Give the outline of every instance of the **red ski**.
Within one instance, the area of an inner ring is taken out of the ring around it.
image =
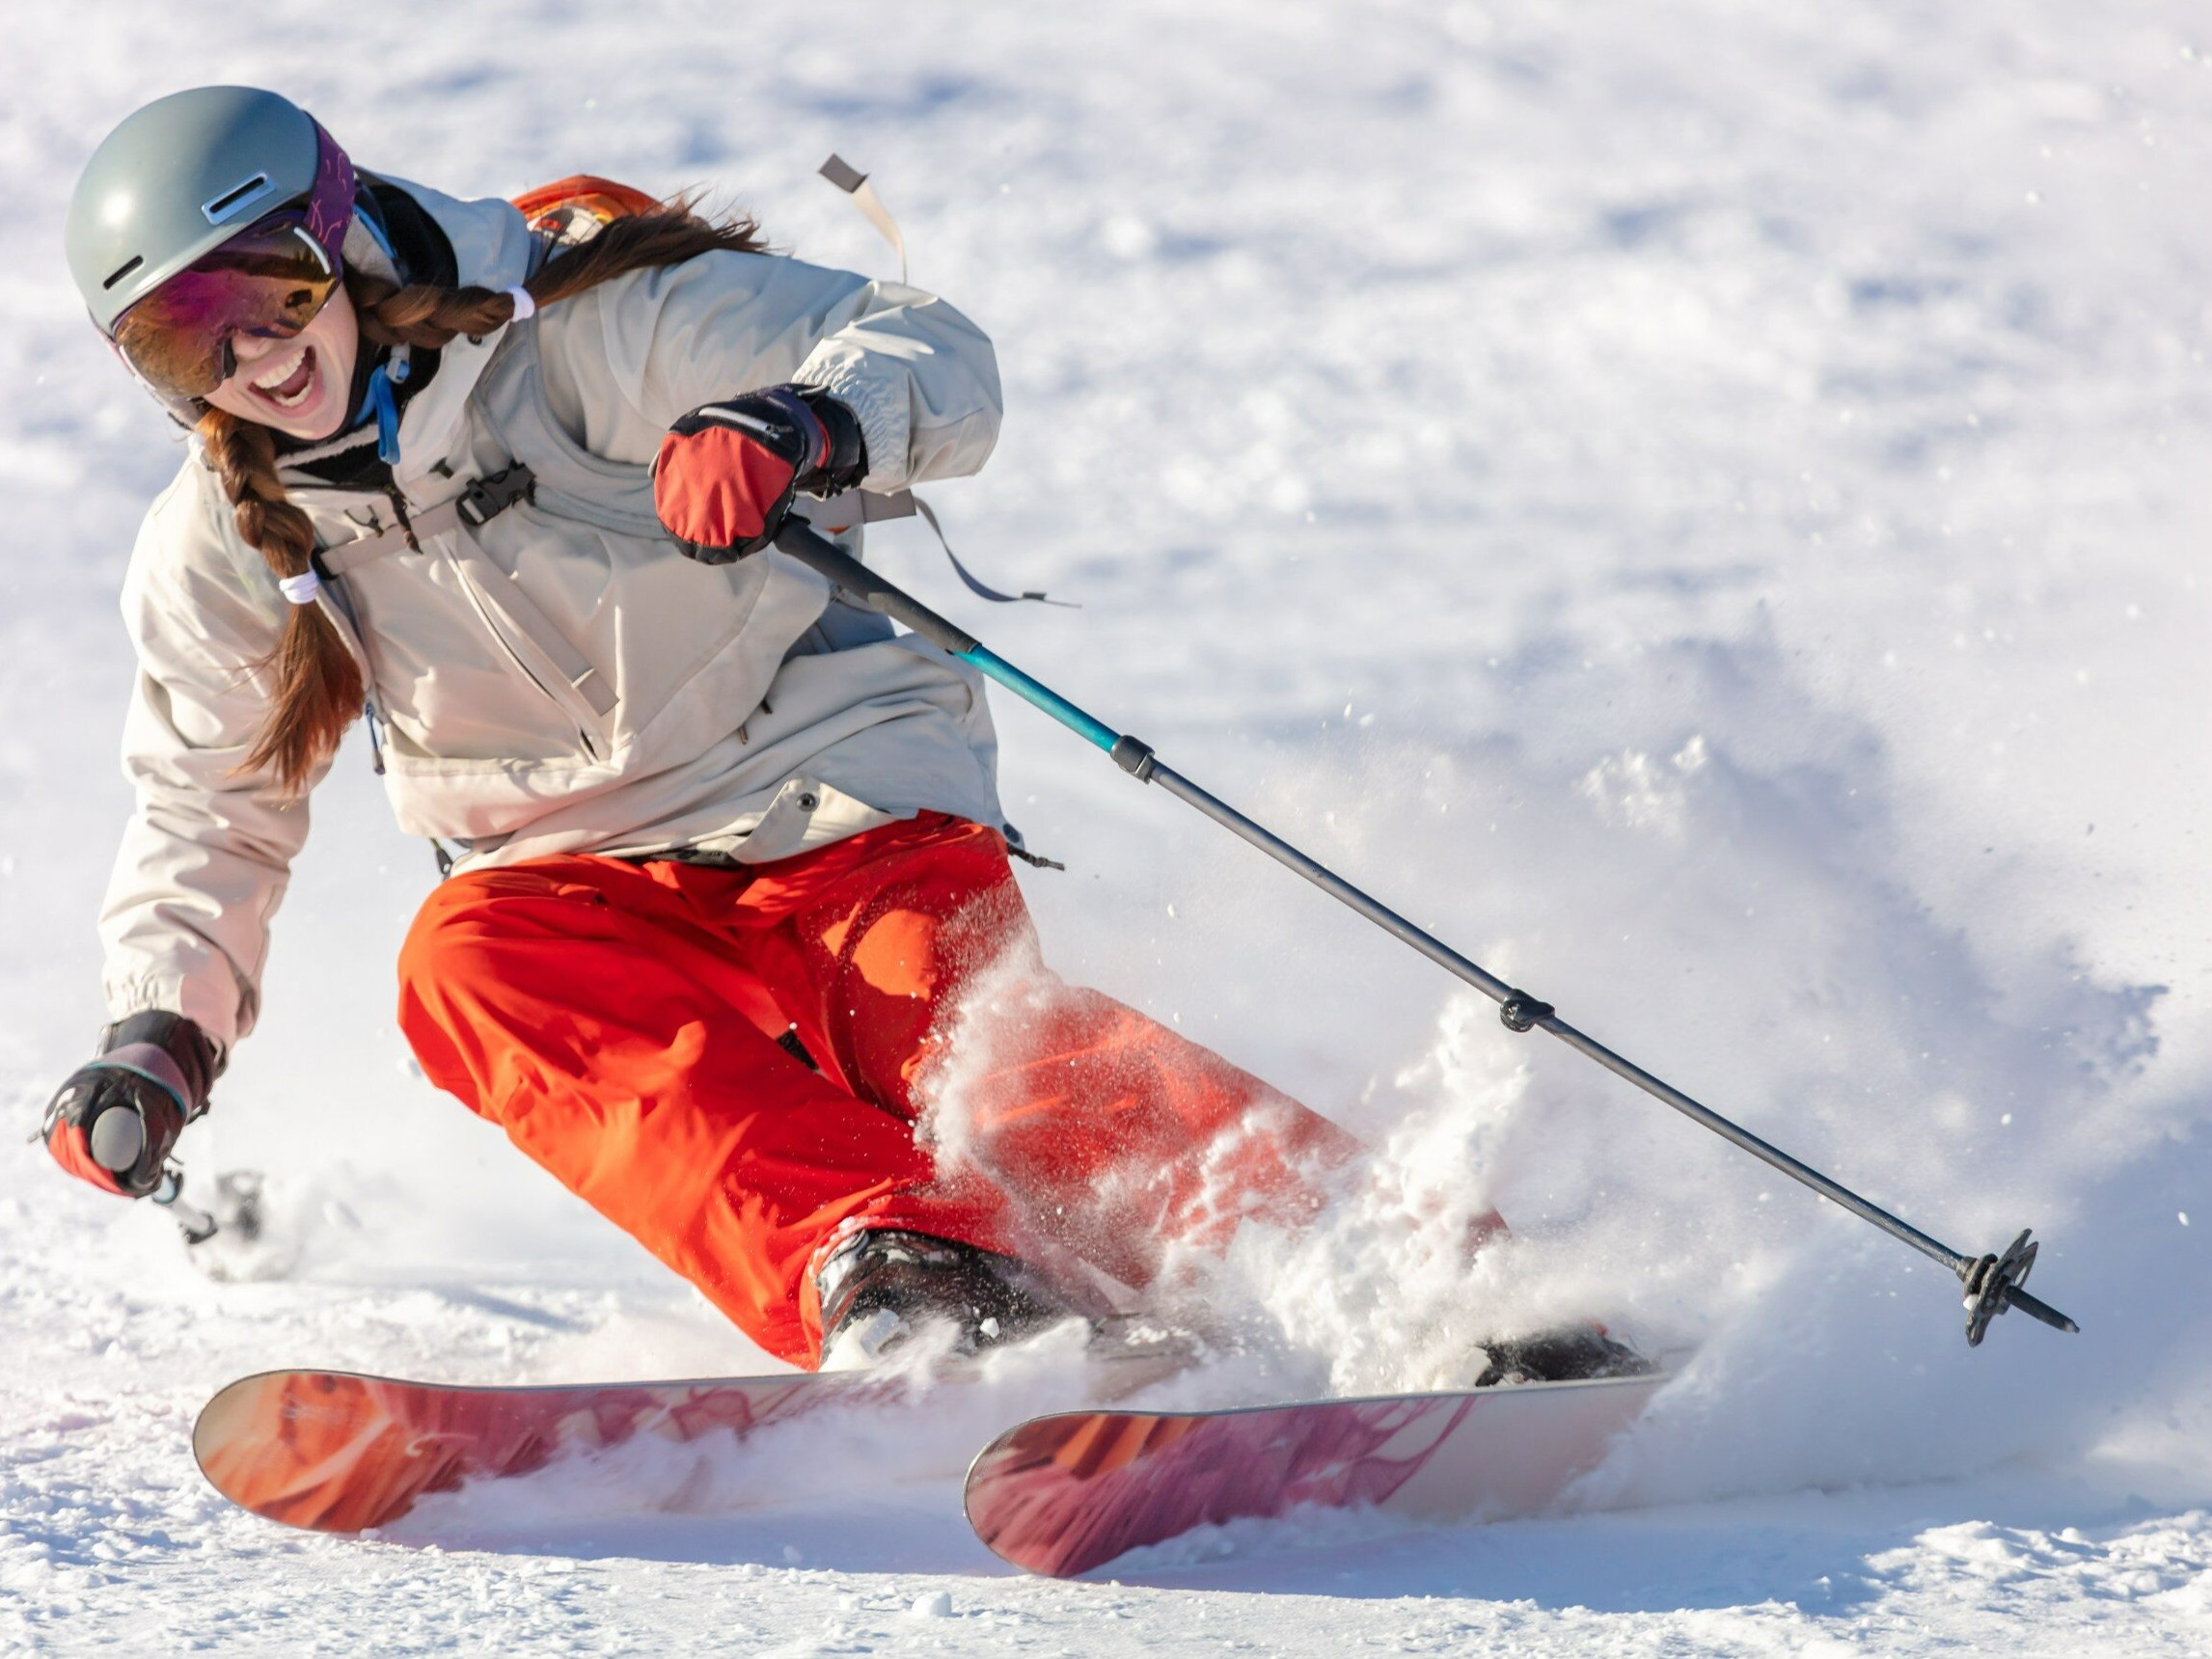
[[[1506,1519],[1539,1512],[1599,1460],[1611,1437],[1636,1419],[1665,1375],[1633,1377],[1164,1414],[1101,1409],[1038,1416],[1007,1431],[979,1455],[968,1475],[965,1508],[979,1537],[1004,1560],[1034,1572],[1062,1577],[1087,1572],[1133,1548],[1165,1540],[1204,1524],[1285,1514],[1300,1506],[1374,1507],[1411,1517]]]

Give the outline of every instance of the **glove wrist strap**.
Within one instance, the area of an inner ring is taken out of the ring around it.
[[[198,1098],[191,1087],[182,1068],[168,1050],[153,1043],[142,1042],[123,1045],[97,1057],[90,1066],[127,1072],[159,1085],[175,1098],[180,1110],[187,1119],[198,1115]]]
[[[803,472],[800,487],[806,493],[825,498],[858,486],[867,473],[868,463],[863,435],[857,416],[850,407],[823,389],[797,385],[793,389],[823,427],[827,438],[826,452],[819,466],[810,472]]]
[[[188,1119],[204,1111],[214,1083],[224,1070],[227,1058],[197,1023],[186,1017],[164,1010],[143,1010],[106,1026],[101,1033],[97,1050],[102,1058],[150,1047],[167,1059],[168,1070],[162,1071],[133,1063],[125,1067],[159,1082],[176,1094]]]

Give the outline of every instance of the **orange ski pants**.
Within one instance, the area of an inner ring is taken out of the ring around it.
[[[1245,1215],[1295,1225],[1320,1208],[1314,1179],[1356,1150],[1342,1130],[1203,1048],[1102,993],[1067,985],[1045,968],[999,834],[965,820],[924,813],[778,862],[729,867],[564,855],[457,876],[432,892],[400,955],[400,1023],[429,1078],[502,1128],[523,1151],[691,1282],[766,1350],[802,1366],[818,1363],[822,1332],[812,1268],[854,1227],[901,1227],[1024,1258],[1074,1285],[1071,1258],[1135,1288],[1151,1282],[1171,1240],[1219,1244]]]

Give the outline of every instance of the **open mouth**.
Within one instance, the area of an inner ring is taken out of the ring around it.
[[[249,384],[254,393],[282,410],[294,410],[304,404],[316,380],[315,355],[313,346],[302,345],[252,377]]]

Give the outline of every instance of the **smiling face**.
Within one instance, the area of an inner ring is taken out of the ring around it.
[[[237,366],[233,374],[205,397],[214,408],[311,443],[336,435],[346,419],[359,343],[357,317],[349,296],[341,284],[300,333],[285,340],[234,335],[231,342]]]

